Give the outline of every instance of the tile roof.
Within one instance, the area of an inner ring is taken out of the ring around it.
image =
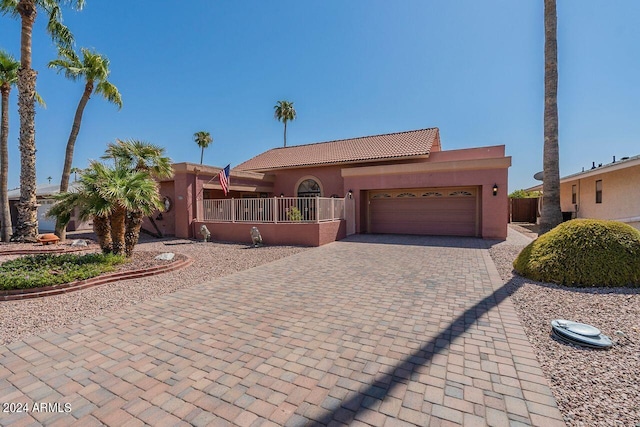
[[[439,131],[437,127],[425,129],[362,137],[272,149],[256,156],[235,167],[234,170],[243,170],[264,171],[273,169],[319,165],[381,160],[419,156],[428,156],[431,151],[440,151]]]

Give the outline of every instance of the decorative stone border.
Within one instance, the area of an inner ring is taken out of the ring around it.
[[[110,273],[83,280],[57,285],[37,288],[0,291],[0,301],[22,300],[23,299],[43,297],[62,294],[88,288],[99,285],[117,281],[152,276],[177,270],[191,265],[195,260],[185,255],[179,255],[185,258],[166,264],[142,269]]]
[[[50,249],[48,248],[40,247],[42,248],[28,249],[4,250],[0,249],[0,256],[7,255],[26,255],[49,254],[72,253],[76,252],[85,251],[91,250],[96,248],[80,247],[76,248],[54,247]]]

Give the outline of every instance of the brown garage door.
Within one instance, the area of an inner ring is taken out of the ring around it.
[[[427,188],[421,189],[382,191],[369,191],[369,231],[375,233],[468,236],[478,236],[477,195],[477,188]]]

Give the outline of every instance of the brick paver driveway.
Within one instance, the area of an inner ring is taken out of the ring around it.
[[[203,284],[64,329],[0,347],[1,424],[92,425],[341,425],[493,425],[497,426],[540,425],[547,427],[563,424],[555,402],[482,240],[400,236],[358,236]]]

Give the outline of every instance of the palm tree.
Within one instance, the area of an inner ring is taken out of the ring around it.
[[[540,223],[540,234],[545,233],[562,222],[562,216],[560,202],[559,149],[558,138],[558,114],[557,99],[558,77],[557,50],[557,23],[556,0],[544,0],[545,51],[545,102],[544,115],[543,182],[543,202]]]
[[[117,255],[124,254],[129,257],[133,254],[133,246],[128,251],[126,246],[127,217],[133,213],[139,213],[139,216],[148,215],[163,207],[159,195],[158,184],[147,171],[137,171],[121,167],[109,168],[100,163],[95,163],[94,168],[101,182],[98,191],[101,197],[108,201],[112,207],[110,214],[111,237],[113,242],[113,253]],[[138,242],[136,236],[134,244]]]
[[[17,205],[18,213],[17,223],[11,240],[36,242],[38,231],[37,206],[36,195],[36,173],[35,164],[36,154],[35,131],[35,92],[37,72],[32,69],[32,33],[38,10],[43,10],[48,16],[47,30],[57,44],[70,47],[74,38],[68,28],[62,24],[61,4],[70,5],[80,10],[84,4],[84,0],[0,0],[0,12],[21,19],[21,38],[20,67],[18,71],[18,101],[20,121],[20,131],[19,142],[21,157],[20,190],[20,199]]]
[[[8,144],[9,122],[9,96],[12,86],[16,84],[18,77],[18,71],[20,64],[15,58],[5,51],[0,49],[0,79],[1,109],[0,144],[0,240],[8,242],[12,234],[12,226],[8,196]]]
[[[200,164],[204,163],[203,162],[203,158],[204,150],[214,141],[209,132],[203,131],[198,132],[194,133],[194,140],[201,149],[201,155]]]
[[[48,214],[56,217],[63,225],[67,224],[74,209],[78,208],[80,219],[86,220],[93,217],[94,228],[98,241],[103,252],[131,257],[133,246],[130,251],[126,251],[126,218],[132,212],[139,212],[148,215],[163,207],[159,195],[157,182],[153,179],[148,171],[137,171],[117,166],[113,168],[98,162],[92,162],[89,167],[80,177],[80,187],[77,191],[62,193],[56,196],[57,202],[50,210]]]
[[[72,127],[66,147],[65,157],[60,186],[60,192],[67,192],[69,185],[69,180],[71,172],[75,145],[81,124],[83,113],[90,96],[94,93],[102,95],[105,99],[121,108],[123,103],[118,88],[107,80],[110,73],[109,66],[109,60],[104,56],[84,48],[81,49],[82,60],[72,48],[58,47],[58,58],[48,63],[49,68],[56,68],[58,72],[64,72],[65,77],[74,81],[84,77],[85,87],[77,107]],[[66,230],[60,224],[56,224],[56,234],[64,241]]]
[[[79,172],[81,173],[82,171],[83,170],[77,167],[72,167],[70,171],[70,172],[74,174],[74,182],[77,182],[77,173]]]
[[[282,121],[284,124],[284,147],[286,147],[287,121],[293,121],[296,117],[296,112],[293,106],[293,102],[284,100],[276,102],[278,103],[274,107],[275,111],[274,116],[278,121]]]
[[[8,144],[9,122],[9,108],[8,104],[11,88],[18,82],[18,72],[20,64],[14,57],[4,50],[0,50],[0,91],[2,98],[2,105],[1,112],[2,116],[0,130],[0,234],[0,239],[6,242],[10,240],[13,230],[8,197]],[[35,99],[39,104],[44,105],[44,101],[36,91],[34,94]]]
[[[145,142],[134,140],[116,140],[116,144],[110,143],[102,159],[113,159],[117,167],[131,170],[137,172],[146,172],[156,179],[163,179],[173,176],[173,171],[170,159],[164,155],[164,148]],[[149,216],[157,209],[152,206],[145,206],[145,209],[133,209],[127,213],[125,224],[125,254],[130,257],[138,241],[141,227],[145,215]]]

